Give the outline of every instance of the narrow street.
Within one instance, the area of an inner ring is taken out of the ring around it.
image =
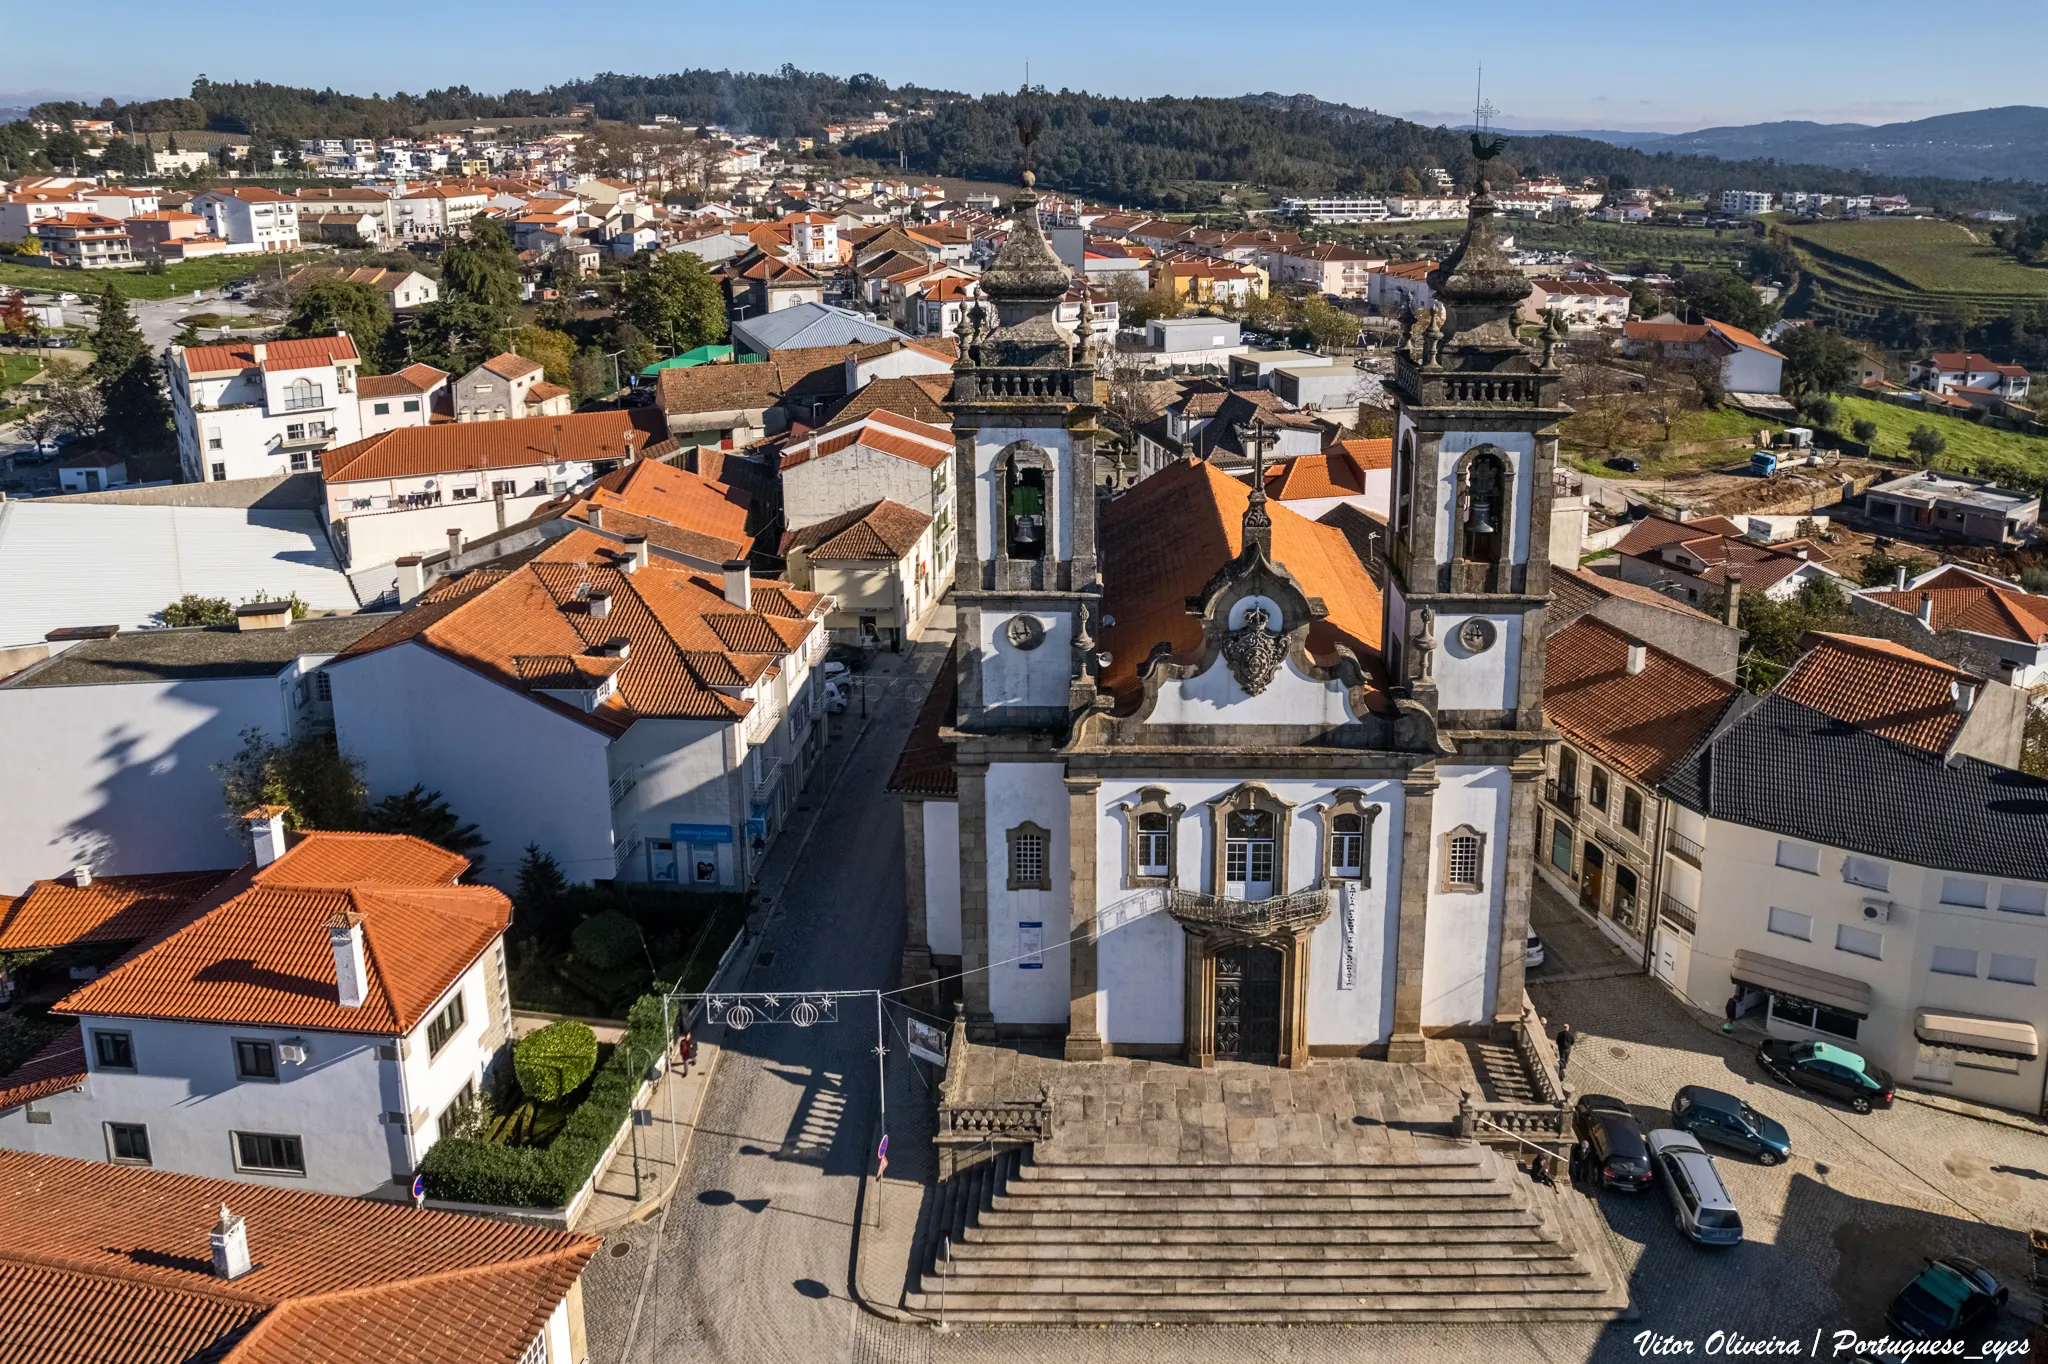
[[[724,1054],[704,1101],[687,1168],[665,1212],[614,1233],[586,1276],[592,1359],[600,1364],[652,1361],[825,1360],[844,1355],[859,1311],[846,1294],[855,1204],[875,1113],[875,1021],[870,1001],[848,1001],[836,1024],[758,1026],[724,1035]],[[759,991],[894,988],[905,920],[899,803],[882,791],[939,660],[952,643],[950,607],[941,607],[937,630],[903,656],[880,655],[863,675],[873,713],[862,732],[858,699],[841,720],[847,738],[832,746],[805,799],[823,805],[808,844],[794,828],[771,857],[763,892],[772,902],[754,969],[728,987]]]

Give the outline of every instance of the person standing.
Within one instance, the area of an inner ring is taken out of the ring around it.
[[[1570,1025],[1567,1023],[1562,1025],[1556,1039],[1556,1045],[1558,1057],[1558,1069],[1560,1080],[1564,1077],[1575,1041]]]

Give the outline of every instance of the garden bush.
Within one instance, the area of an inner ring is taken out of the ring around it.
[[[596,1069],[597,1045],[595,1034],[587,1024],[571,1019],[560,1020],[521,1038],[514,1046],[514,1070],[525,1097],[537,1104],[555,1103],[580,1088]]]
[[[632,1101],[647,1071],[666,1046],[663,1003],[658,995],[642,996],[630,1009],[628,1030],[554,1141],[544,1148],[502,1146],[472,1137],[455,1137],[436,1142],[420,1165],[431,1198],[506,1206],[564,1207],[588,1180],[631,1111]]]
[[[583,921],[571,932],[571,944],[576,956],[585,963],[601,972],[612,973],[631,967],[643,959],[640,928],[632,919],[616,910],[608,910]]]

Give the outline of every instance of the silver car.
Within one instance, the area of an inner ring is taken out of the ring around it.
[[[1712,1159],[1690,1133],[1675,1129],[1656,1129],[1646,1136],[1652,1167],[1674,1209],[1674,1222],[1680,1232],[1702,1245],[1737,1245],[1743,1240],[1742,1221]]]

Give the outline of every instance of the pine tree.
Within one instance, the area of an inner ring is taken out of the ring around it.
[[[117,452],[156,452],[167,447],[171,434],[171,411],[162,376],[121,293],[110,282],[99,299],[99,319],[93,338],[95,357],[86,374],[98,385],[106,411],[100,427],[107,441]]]

